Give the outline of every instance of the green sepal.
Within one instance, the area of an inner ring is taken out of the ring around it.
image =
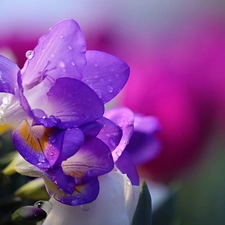
[[[148,187],[145,181],[143,181],[141,186],[140,193],[137,205],[132,221],[132,225],[151,225],[152,223],[152,204],[151,197],[149,192]]]
[[[33,206],[25,206],[16,210],[12,215],[12,221],[17,224],[26,225],[34,224],[46,218],[47,214],[43,209]]]

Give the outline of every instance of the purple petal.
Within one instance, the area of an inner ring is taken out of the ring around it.
[[[94,137],[97,136],[101,129],[102,129],[103,125],[99,122],[97,121],[93,121],[95,122],[87,123],[86,123],[80,126],[80,128],[86,136],[87,135],[94,136]]]
[[[121,139],[122,135],[122,131],[120,127],[115,124],[115,123],[108,119],[107,118],[101,117],[98,121],[102,123],[103,125],[102,129],[101,130],[97,136],[97,138],[98,138],[104,142],[110,149],[112,151],[116,150],[115,149],[118,145]]]
[[[27,54],[27,60],[23,69],[22,75],[23,85],[25,89],[31,89],[35,86],[44,81],[45,85],[50,87],[55,80],[60,77],[70,77],[79,79],[83,79],[81,73],[86,63],[85,53],[86,49],[86,44],[82,33],[79,26],[75,21],[70,19],[62,21],[54,26],[47,35],[42,36],[39,40],[38,44],[33,51]]]
[[[75,186],[75,181],[73,177],[65,175],[61,167],[58,167],[54,169],[50,168],[47,172],[46,170],[44,177],[45,176],[53,182],[57,187],[57,189],[61,190],[66,193],[68,194],[72,194],[74,191],[76,184]]]
[[[55,85],[51,88],[47,94],[49,101],[49,106],[46,110],[47,115],[53,115],[62,121],[58,123],[58,127],[63,128],[78,126],[82,125],[82,124],[94,121],[102,116],[104,111],[104,107],[102,103],[98,97],[93,90],[89,88],[86,84],[78,80],[70,78],[60,78],[56,80]]]
[[[20,70],[16,64],[10,60],[5,57],[1,55],[0,56],[0,92],[15,94],[14,89],[16,87],[17,75],[18,74]]]
[[[84,142],[84,135],[82,131],[78,128],[71,128],[73,129],[68,129],[65,131],[63,143],[62,147],[62,151],[59,157],[58,161],[61,165],[61,162],[74,155],[83,144]]]
[[[97,179],[93,179],[88,182],[84,184],[78,185],[76,186],[74,191],[73,194],[69,195],[62,191],[58,189],[56,185],[46,178],[44,178],[47,190],[50,196],[54,197],[56,200],[64,204],[75,206],[84,204],[89,203],[93,201],[97,198],[99,191],[99,183]]]
[[[41,126],[37,126],[31,127],[25,119],[13,133],[13,140],[14,144],[18,151],[23,157],[27,161],[37,167],[37,168],[46,170],[47,169],[55,164],[59,156],[62,146],[62,142],[64,134],[64,131],[60,131],[59,129],[47,129]]]
[[[136,167],[132,160],[131,161],[130,154],[126,151],[124,151],[117,161],[116,164],[117,168],[124,174],[127,174],[128,177],[131,181],[132,185],[139,185],[139,176],[137,172]]]
[[[120,59],[116,57],[106,53],[98,51],[86,51],[87,64],[86,69],[83,76],[82,80],[92,88],[96,93],[102,101],[104,103],[108,102],[116,96],[122,89],[126,83],[128,79],[130,71],[129,66],[124,62]]]
[[[117,160],[121,155],[128,143],[133,133],[134,127],[133,125],[134,121],[134,115],[130,109],[123,107],[119,107],[110,110],[105,113],[105,117],[109,118],[111,120],[120,127],[121,127],[122,131],[122,137],[118,146],[114,149],[112,153],[114,162],[118,161]]]
[[[142,164],[153,159],[158,156],[158,155],[160,151],[160,143],[156,136],[156,134],[160,129],[159,121],[154,117],[148,116],[148,117],[137,115],[135,115],[134,132],[129,143],[126,148],[126,151],[129,152],[131,158],[135,164],[136,165]]]
[[[108,147],[100,140],[96,138],[89,136],[91,137],[86,137],[85,143],[84,144],[75,155],[62,162],[62,166],[64,173],[75,178],[77,184],[78,183],[82,183],[109,172],[112,170],[114,165],[111,153]]]

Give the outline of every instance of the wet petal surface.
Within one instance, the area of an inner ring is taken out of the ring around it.
[[[116,96],[122,89],[126,83],[129,76],[130,70],[128,65],[120,59],[116,57],[106,53],[98,51],[86,51],[87,65],[83,77],[82,81],[89,85],[96,93],[102,101],[104,103],[108,102]]]
[[[47,129],[41,126],[31,127],[25,119],[13,133],[13,142],[15,146],[19,152],[23,157],[26,160],[30,163],[36,166],[37,168],[45,170],[49,168],[55,164],[58,158],[61,151],[62,142],[63,140],[64,132],[58,129]]]
[[[65,128],[69,127],[78,126],[85,123],[94,121],[102,116],[104,111],[104,107],[102,103],[98,97],[93,90],[89,88],[86,84],[78,80],[70,78],[58,78],[54,86],[51,88],[47,94],[48,96],[48,107],[47,111],[48,115],[53,115],[62,121],[56,125],[61,128]]]
[[[52,86],[56,79],[60,77],[71,77],[81,79],[82,77],[81,73],[86,63],[85,54],[86,48],[86,44],[82,33],[78,24],[73,20],[64,20],[59,23],[52,28],[47,35],[42,36],[39,40],[38,44],[33,51],[27,52],[27,58],[28,58],[22,71],[22,75],[23,83],[25,89],[31,89],[35,86],[45,81],[43,85]]]

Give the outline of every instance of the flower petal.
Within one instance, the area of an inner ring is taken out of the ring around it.
[[[82,81],[89,85],[96,93],[102,101],[104,103],[108,102],[116,96],[122,89],[126,83],[129,77],[130,69],[128,65],[120,59],[116,57],[106,53],[98,51],[86,51],[87,64],[86,69],[84,73]]]
[[[131,161],[130,155],[127,151],[123,151],[122,155],[119,157],[116,163],[117,168],[124,174],[127,174],[128,177],[131,181],[132,185],[136,185],[135,186],[139,185],[139,176],[137,172],[136,167],[132,160]]]
[[[85,135],[95,136],[94,137],[98,135],[98,134],[102,128],[103,126],[100,122],[96,121],[90,123],[86,123],[80,126],[80,130],[81,128]]]
[[[40,169],[44,169],[45,170],[55,164],[59,156],[61,149],[64,133],[65,132],[58,129],[47,129],[43,127],[39,126],[30,127],[30,126],[26,120],[24,120],[13,133],[13,140],[14,144],[18,151],[27,161],[35,166]]]
[[[71,77],[79,79],[83,78],[82,77],[81,72],[86,63],[85,53],[86,49],[86,44],[82,33],[79,26],[75,21],[70,19],[62,21],[54,26],[47,35],[42,36],[39,40],[38,44],[32,52],[26,54],[28,54],[26,63],[22,71],[23,86],[27,89],[31,89],[40,83],[45,80],[45,85],[52,86],[52,84],[57,78],[62,77]]]
[[[121,139],[122,135],[122,131],[120,127],[115,124],[115,123],[108,119],[104,117],[101,117],[98,121],[102,123],[103,125],[102,129],[101,130],[97,136],[97,138],[98,138],[104,142],[110,149],[112,151],[116,150],[115,149],[118,145]]]
[[[76,154],[69,158],[65,161],[62,162],[62,168],[65,174],[66,174],[75,178],[77,184],[78,183],[82,183],[109,172],[110,171],[112,170],[114,165],[111,153],[108,147],[100,140],[96,138],[89,136],[91,137],[87,137],[83,145]]]
[[[65,131],[63,143],[62,147],[62,151],[60,155],[58,160],[60,163],[75,154],[82,145],[84,142],[84,135],[82,131],[78,128],[71,128],[73,129],[68,129]]]
[[[20,70],[18,66],[13,62],[5,57],[1,55],[0,56],[0,92],[15,94],[14,89],[16,86],[17,74],[18,74]]]
[[[75,186],[75,182],[74,178],[65,174],[64,173],[61,167],[56,167],[58,168],[51,168],[45,172],[44,172],[42,176],[45,180],[45,176],[46,177],[57,186],[57,189],[62,191],[68,194],[72,194],[74,192]]]
[[[121,127],[123,133],[119,145],[114,149],[112,153],[114,162],[118,161],[117,160],[121,155],[128,143],[133,133],[134,127],[133,125],[134,121],[134,115],[130,109],[123,107],[119,107],[110,110],[105,113],[105,117],[109,118],[111,120],[116,124]]]
[[[55,85],[51,88],[47,94],[49,101],[49,106],[46,110],[47,115],[53,115],[62,121],[56,125],[61,128],[66,128],[70,127],[79,126],[85,123],[94,121],[102,116],[104,111],[104,107],[102,103],[98,97],[93,90],[89,88],[86,84],[78,80],[70,78],[60,78],[56,80]]]
[[[58,189],[57,186],[48,179],[46,178],[44,178],[46,186],[46,188],[50,196],[52,196],[58,201],[64,204],[71,205],[73,206],[85,204],[93,201],[97,198],[99,191],[99,183],[97,179],[93,179],[88,182],[84,184],[78,185],[76,186],[74,191],[73,194],[68,194]]]
[[[129,143],[126,148],[126,151],[129,152],[131,158],[135,165],[139,165],[151,160],[155,158],[159,155],[160,151],[160,143],[155,134],[159,131],[160,127],[159,122],[156,118],[151,116],[147,116],[135,115],[134,131]]]

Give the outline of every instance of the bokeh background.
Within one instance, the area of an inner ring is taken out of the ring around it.
[[[158,137],[161,142],[161,151],[156,158],[138,168],[141,178],[157,182],[151,195],[165,196],[165,187],[169,198],[163,209],[158,210],[156,214],[154,224],[193,225],[225,225],[225,98],[225,1],[221,0],[90,0],[32,0],[1,0],[0,13],[0,52],[16,61],[21,68],[26,59],[25,54],[27,50],[32,50],[36,45],[39,37],[48,32],[48,29],[61,20],[69,18],[75,19],[81,27],[85,35],[87,43],[87,49],[93,49],[105,51],[121,58],[131,66],[131,75],[126,87],[113,103],[117,105],[124,105],[130,107],[134,112],[158,117],[161,127]]]

